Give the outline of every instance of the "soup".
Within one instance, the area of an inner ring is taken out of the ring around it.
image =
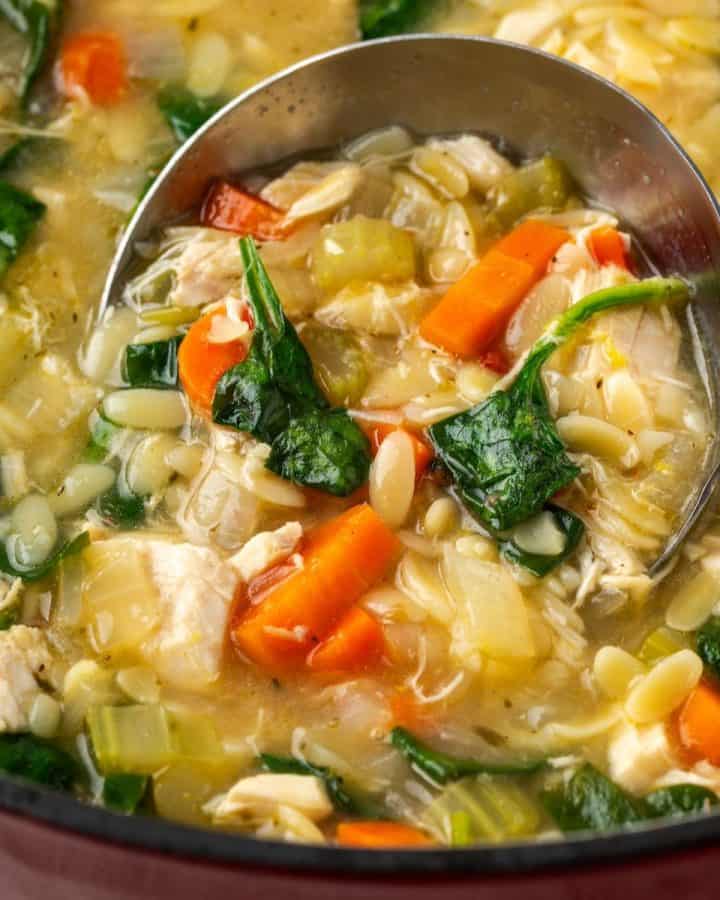
[[[364,846],[491,843],[618,827],[707,810],[716,803],[718,626],[716,533],[697,536],[673,569],[651,577],[650,567],[677,524],[713,439],[713,425],[684,324],[685,286],[678,280],[646,277],[642,253],[613,212],[594,209],[559,159],[511,160],[473,133],[420,139],[393,124],[319,158],[214,184],[196,214],[137,248],[141,262],[117,307],[95,323],[93,310],[115,238],[157,165],[229,96],[265,72],[318,48],[271,16],[252,19],[224,3],[157,4],[150,16],[128,1],[72,9],[59,43],[54,84],[34,78],[22,112],[19,83],[9,81],[7,134],[34,141],[8,145],[2,202],[12,239],[6,250],[2,424],[2,598],[0,739],[1,767],[124,813],[140,813],[267,838]],[[337,30],[330,43],[353,37],[356,11],[337,3]],[[243,81],[233,60],[270,53]],[[646,10],[635,30],[669,24]],[[22,40],[7,31],[8,52],[23,53]],[[469,17],[459,6],[442,14]]]

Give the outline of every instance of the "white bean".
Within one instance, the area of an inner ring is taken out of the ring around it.
[[[126,307],[112,309],[106,317],[104,322],[96,328],[80,356],[80,368],[87,377],[96,382],[103,382],[111,372],[121,352],[137,331],[137,318],[135,313]]]
[[[142,388],[116,391],[106,396],[103,405],[105,415],[114,423],[133,428],[159,430],[180,428],[185,424],[188,414],[186,404],[182,394],[178,392],[155,389]]]
[[[169,459],[170,453],[177,447],[177,441],[173,436],[166,434],[156,434],[143,439],[134,449],[128,461],[126,472],[127,483],[131,491],[138,496],[152,496],[162,493],[169,483],[174,471]]]
[[[615,426],[594,417],[572,413],[556,421],[557,427],[561,437],[571,450],[586,453],[611,460],[623,468],[631,468],[639,462],[639,451],[636,443],[626,432]]]
[[[625,712],[637,724],[647,724],[662,720],[680,706],[698,683],[702,675],[703,665],[699,656],[691,650],[683,649],[661,660],[631,691],[625,704]]]
[[[595,657],[593,667],[593,674],[598,685],[604,694],[611,699],[618,699],[625,696],[632,681],[646,671],[644,666],[638,659],[619,647],[611,646],[605,646],[598,651]]]
[[[226,38],[217,32],[205,32],[197,37],[191,49],[187,86],[194,93],[201,97],[212,97],[220,92],[230,74],[232,63],[232,54],[230,46]]]
[[[133,339],[133,343],[138,344],[144,344],[169,340],[173,338],[177,335],[177,329],[170,325],[156,325],[144,329],[135,335]]]
[[[54,737],[59,729],[61,718],[61,706],[55,699],[46,694],[42,693],[35,698],[30,709],[28,719],[31,732],[36,736],[47,739]]]
[[[58,538],[58,525],[47,498],[36,493],[21,500],[13,510],[11,520],[13,530],[7,540],[8,552],[22,568],[36,566],[45,561],[53,550]]]
[[[538,514],[514,528],[512,534],[512,540],[522,551],[532,554],[551,556],[559,556],[566,547],[566,537],[558,526],[552,513],[546,511]]]
[[[400,527],[408,516],[414,495],[415,483],[415,457],[411,438],[405,431],[397,430],[384,439],[372,464],[369,479],[371,505],[390,527],[395,528]]]
[[[201,468],[206,448],[199,444],[189,445],[183,443],[179,443],[167,454],[167,461],[174,470],[185,478],[190,480],[196,476]]]
[[[686,632],[694,631],[703,625],[710,616],[720,596],[720,584],[710,571],[701,571],[679,589],[666,611],[666,623],[669,627],[679,631]]]
[[[97,497],[109,489],[115,481],[115,472],[110,466],[90,464],[77,464],[67,475],[58,491],[47,499],[50,506],[56,516],[60,517],[81,512]]]
[[[159,702],[160,688],[156,673],[150,668],[142,665],[121,670],[117,673],[116,680],[119,687],[129,698],[137,703],[150,704]]]
[[[459,512],[456,504],[450,497],[441,497],[433,502],[426,512],[423,527],[425,535],[430,538],[436,538],[451,532],[459,524]]]

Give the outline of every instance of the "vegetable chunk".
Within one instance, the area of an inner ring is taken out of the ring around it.
[[[0,279],[18,256],[46,211],[45,205],[28,194],[0,180]]]

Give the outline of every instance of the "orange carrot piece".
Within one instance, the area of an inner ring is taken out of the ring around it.
[[[193,408],[204,415],[211,415],[215,390],[218,382],[224,373],[244,359],[247,354],[247,347],[244,341],[238,340],[222,343],[210,342],[209,337],[215,317],[227,315],[226,307],[222,306],[206,314],[194,323],[180,345],[178,353],[178,366],[181,383]]]
[[[284,213],[260,198],[226,181],[215,181],[206,197],[201,212],[201,221],[204,226],[233,232],[243,236],[251,236],[261,241],[282,240],[288,231],[283,226]]]
[[[686,749],[699,755],[714,765],[720,765],[720,693],[709,682],[703,681],[691,693],[681,710],[678,720],[678,729],[681,741]]]
[[[61,52],[59,68],[61,90],[67,96],[73,98],[88,97],[95,105],[112,105],[120,101],[126,93],[128,84],[127,65],[124,47],[119,37],[113,32],[93,31],[76,34],[65,41]]]
[[[364,848],[430,846],[435,843],[428,835],[416,828],[398,823],[387,821],[352,821],[339,824],[336,833],[337,843],[346,846]]]
[[[590,235],[588,241],[588,246],[592,255],[600,266],[613,264],[621,268],[629,269],[629,262],[625,242],[621,234],[615,229],[609,226],[604,226],[593,231]]]
[[[425,706],[421,706],[412,692],[407,687],[400,687],[390,698],[389,702],[392,718],[392,727],[400,726],[414,732],[427,732],[434,723],[433,713]]]
[[[351,508],[336,518],[316,528],[309,534],[302,550],[303,566],[276,586],[257,604],[248,608],[231,627],[231,639],[240,653],[266,669],[282,671],[302,666],[311,650],[328,637],[337,624],[371,586],[382,579],[400,550],[400,542],[396,536],[366,503]]]
[[[353,606],[343,617],[331,633],[309,656],[307,661],[310,669],[319,672],[334,672],[339,673],[356,672],[369,669],[380,661],[384,648],[383,629],[376,619],[359,606]]]
[[[526,220],[495,245],[494,249],[503,254],[517,260],[525,262],[532,267],[534,280],[539,280],[546,272],[548,266],[560,247],[571,238],[567,231],[537,220]]]
[[[542,276],[555,253],[571,237],[567,232],[541,222],[527,221],[489,250],[481,260],[459,281],[449,289],[442,299],[420,323],[420,334],[424,339],[462,357],[479,357],[504,331],[510,318],[532,287]]]
[[[370,441],[372,456],[376,455],[382,442],[392,433],[398,430],[406,431],[411,440],[414,452],[416,480],[420,481],[435,456],[431,446],[424,441],[418,434],[401,425],[388,422],[377,421],[370,423],[359,423]]]
[[[504,375],[508,373],[512,367],[511,363],[506,354],[500,347],[488,349],[480,358],[480,362],[487,368],[500,375]]]

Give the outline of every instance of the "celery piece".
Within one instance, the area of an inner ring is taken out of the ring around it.
[[[335,406],[354,406],[361,398],[367,384],[369,375],[363,352],[357,339],[351,334],[314,324],[309,324],[301,333],[301,338],[312,360],[316,376],[330,403]]]
[[[491,205],[490,223],[501,233],[507,231],[520,219],[535,210],[556,211],[564,209],[573,193],[574,185],[571,175],[563,163],[548,155],[541,159],[521,167],[506,176],[493,191],[490,197]]]
[[[53,608],[53,622],[64,628],[75,628],[80,624],[82,613],[82,594],[83,566],[82,555],[76,554],[65,558],[60,565],[58,573],[58,580],[56,598]]]
[[[387,221],[358,216],[346,221],[327,225],[321,230],[312,255],[312,268],[316,283],[326,294],[333,294],[354,281],[371,281],[388,282],[407,281],[414,278],[416,266],[414,240],[410,233],[396,227]]]
[[[687,642],[681,633],[667,627],[663,626],[650,633],[645,639],[637,655],[638,659],[646,665],[652,665],[664,658],[688,646]]]
[[[122,773],[140,775],[151,775],[178,758],[178,752],[170,718],[161,705],[132,705],[128,706],[107,706],[95,707],[88,712],[87,723],[95,756],[102,774]]]
[[[140,318],[144,323],[160,325],[179,326],[192,323],[198,319],[200,315],[200,309],[196,307],[180,307],[166,306],[157,308],[148,309],[140,313]]]
[[[530,795],[507,778],[481,775],[460,780],[447,786],[426,809],[423,818],[428,827],[441,838],[452,845],[464,845],[473,840],[495,843],[530,835],[536,832],[540,824],[541,816],[539,808]]]
[[[171,726],[178,755],[181,759],[205,765],[214,765],[227,762],[225,752],[212,719],[202,715],[184,713],[180,715],[176,714],[171,717]]]

